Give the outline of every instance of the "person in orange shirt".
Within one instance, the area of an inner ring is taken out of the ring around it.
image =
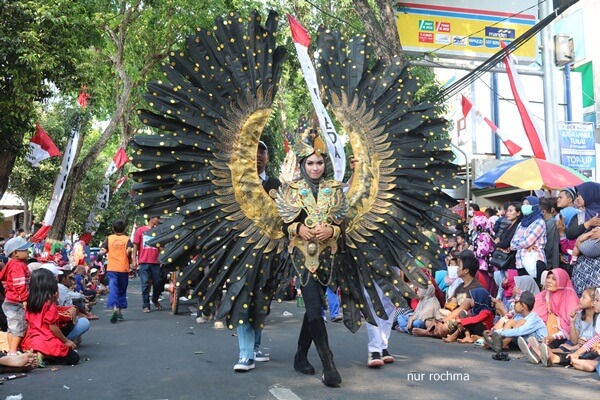
[[[125,229],[125,223],[121,220],[113,222],[113,234],[108,237],[101,246],[102,252],[107,254],[107,274],[109,281],[109,293],[107,301],[107,308],[113,308],[113,313],[109,322],[116,323],[118,319],[123,319],[122,313],[122,309],[127,308],[127,299],[126,295],[129,280],[130,262],[133,246],[128,236],[124,235]]]

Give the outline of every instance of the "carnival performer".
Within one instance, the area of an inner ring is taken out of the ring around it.
[[[324,158],[323,136],[329,144],[341,139],[321,120],[322,138],[307,142],[299,158],[301,180],[284,174],[277,204],[264,189],[257,172],[257,147],[265,126],[269,124],[287,50],[277,43],[278,14],[272,11],[265,20],[256,11],[246,19],[235,13],[217,19],[212,27],[196,29],[181,52],[172,53],[164,66],[165,79],[148,84],[148,110],[139,110],[140,120],[160,133],[133,137],[134,199],[141,215],[165,215],[165,222],[147,232],[153,238],[147,243],[161,248],[159,261],[176,274],[178,283],[190,285],[190,295],[199,297],[199,311],[210,308],[226,287],[216,318],[225,320],[230,330],[250,323],[255,333],[263,328],[275,293],[296,272],[300,278],[306,309],[294,366],[306,373],[315,373],[305,354],[314,341],[323,364],[323,384],[339,387],[341,379],[333,360],[321,312],[326,286],[338,287],[343,308],[343,324],[353,333],[365,322],[376,324],[375,315],[383,319],[389,318],[376,287],[398,307],[404,296],[416,296],[407,283],[423,288],[432,282],[421,269],[439,267],[442,249],[427,239],[424,230],[448,235],[459,218],[450,210],[456,202],[441,189],[458,187],[457,171],[444,130],[448,123],[437,115],[434,103],[415,103],[413,96],[421,84],[410,65],[399,58],[389,63],[371,63],[372,47],[365,36],[356,36],[346,43],[338,32],[322,29],[318,41],[318,77],[326,100],[348,137],[357,160],[354,179],[345,197],[339,182],[328,180],[326,163],[331,159],[334,175],[343,176],[343,152],[330,150]],[[401,279],[392,266],[400,267],[405,279]],[[295,160],[288,164],[292,170],[299,164]],[[284,204],[295,206],[284,213]],[[342,66],[352,73],[339,73]]]
[[[339,225],[343,221],[347,206],[340,182],[325,179],[326,171],[326,146],[319,136],[313,137],[317,130],[311,130],[311,133],[297,143],[295,150],[299,159],[300,179],[282,188],[277,199],[278,209],[284,223],[283,230],[290,240],[288,250],[291,254],[293,264],[301,286],[306,309],[298,341],[298,347],[294,360],[294,369],[305,374],[314,374],[315,370],[306,357],[313,341],[323,365],[322,381],[325,385],[335,387],[341,385],[341,379],[333,360],[333,355],[329,347],[327,331],[322,315],[322,309],[325,305],[325,295],[327,287],[332,281],[338,248],[337,241],[341,232]]]

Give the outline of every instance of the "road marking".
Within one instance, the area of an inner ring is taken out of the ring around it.
[[[270,389],[270,391],[278,400],[301,400],[301,398],[299,397],[289,389],[280,387],[274,387]]]

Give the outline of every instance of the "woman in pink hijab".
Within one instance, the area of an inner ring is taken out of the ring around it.
[[[570,313],[578,308],[579,300],[572,283],[566,271],[560,268],[556,268],[549,271],[546,277],[545,284],[546,289],[542,291],[535,296],[535,301],[534,312],[540,316],[542,320],[546,323],[548,319],[549,311],[556,315],[559,323],[559,332],[547,338],[545,342],[549,343],[557,341],[552,347],[563,342],[569,338],[570,332]]]

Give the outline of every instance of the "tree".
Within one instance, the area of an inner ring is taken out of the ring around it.
[[[0,196],[5,192],[16,158],[26,152],[23,140],[26,134],[33,131],[35,122],[40,116],[40,102],[52,97],[52,88],[56,87],[66,93],[73,92],[80,84],[86,72],[82,66],[86,49],[99,38],[89,24],[88,9],[91,1],[83,1],[57,0],[50,2],[43,0],[19,0],[15,1],[3,1],[0,17]]]
[[[92,97],[97,100],[98,107],[106,109],[108,116],[108,124],[98,139],[74,167],[70,176],[52,228],[48,236],[53,239],[60,239],[64,236],[71,206],[78,186],[116,132],[120,132],[120,144],[125,147],[140,125],[132,116],[143,103],[141,95],[145,90],[145,83],[158,76],[156,67],[197,25],[211,22],[216,16],[224,13],[227,2],[185,0],[147,1],[137,0],[133,2],[122,1],[98,4],[94,18],[98,30],[102,31],[105,41],[103,45],[95,48],[95,58],[92,62],[97,74],[94,83],[89,85]]]

